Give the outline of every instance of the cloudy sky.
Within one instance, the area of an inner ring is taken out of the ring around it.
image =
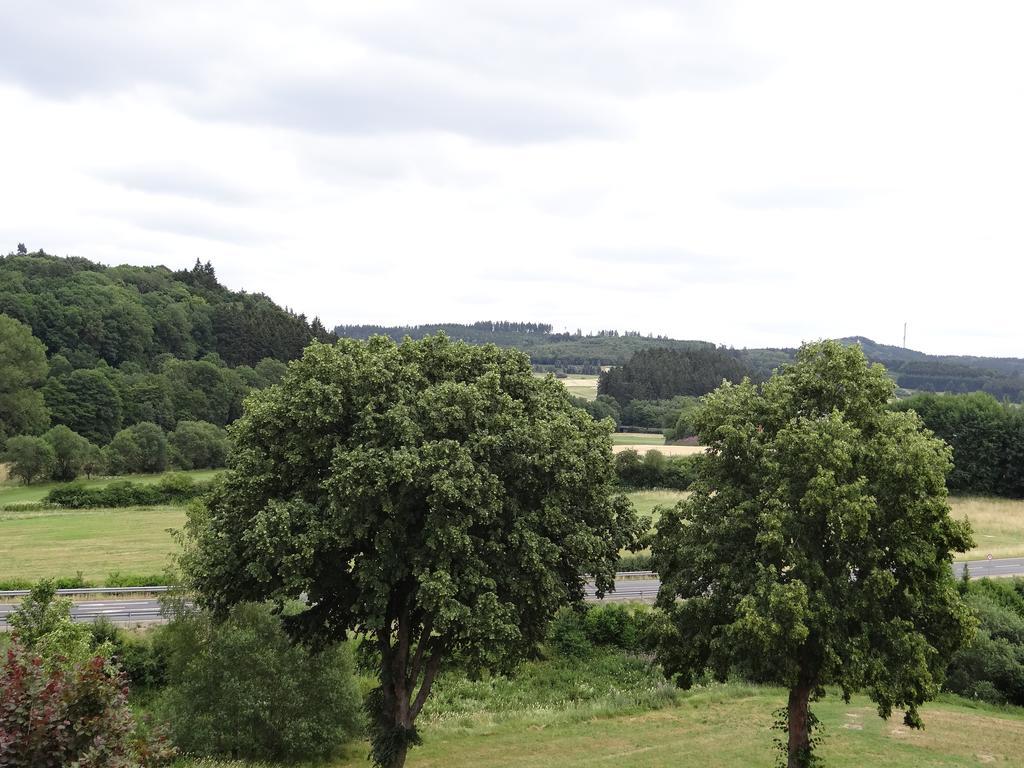
[[[806,338],[859,334],[897,344],[908,321],[908,345],[928,352],[1024,355],[1020,310],[1024,271],[1024,7],[1018,2],[831,2],[536,0],[446,0],[414,2],[183,2],[0,0],[4,20],[0,60],[0,251],[18,244],[115,263],[186,265],[209,258],[228,286],[267,293],[283,304],[336,323],[410,323],[510,319],[553,322],[558,329],[631,329],[742,346],[793,345]]]

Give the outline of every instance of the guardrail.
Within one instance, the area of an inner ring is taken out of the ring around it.
[[[67,588],[55,590],[58,595],[116,595],[139,594],[161,593],[169,591],[172,587],[161,585],[155,586],[131,587],[122,587],[108,588],[104,587],[92,588],[87,587],[81,588]],[[30,595],[30,590],[9,590],[0,592],[0,597],[24,597]]]

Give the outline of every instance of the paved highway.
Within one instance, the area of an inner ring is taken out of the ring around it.
[[[158,600],[153,599],[141,600],[116,600],[75,602],[71,613],[77,621],[92,621],[101,616],[105,616],[114,622],[131,624],[163,621]],[[655,577],[640,576],[635,578],[617,578],[615,591],[605,596],[604,601],[639,601],[652,602],[656,596],[661,582]],[[988,560],[972,561],[967,564],[971,578],[1024,575],[1024,557]],[[18,607],[14,604],[0,604],[0,630],[7,627],[6,617]],[[586,585],[586,596],[588,601],[596,601],[592,585]],[[963,569],[964,563],[955,563],[954,572],[959,579]]]

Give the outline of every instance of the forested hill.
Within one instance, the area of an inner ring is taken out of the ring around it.
[[[870,360],[884,365],[899,387],[907,390],[957,393],[986,392],[1000,399],[1004,398],[1017,402],[1024,400],[1024,358],[991,358],[975,356],[948,356],[932,355],[901,347],[879,344],[865,337],[854,336],[840,339],[843,343],[860,345]],[[763,377],[769,375],[772,369],[793,358],[794,349],[750,349],[739,352],[740,356],[757,375]]]
[[[342,325],[333,329],[339,337],[363,339],[376,334],[388,336],[398,341],[407,336],[415,339],[441,330],[452,338],[476,344],[492,343],[502,347],[513,347],[528,352],[534,365],[542,368],[549,367],[572,372],[597,373],[600,366],[624,364],[635,352],[651,349],[685,349],[716,348],[714,344],[702,341],[669,339],[665,337],[645,335],[635,331],[604,331],[585,336],[579,330],[575,333],[554,333],[552,325],[542,323],[481,321],[471,324],[449,323],[408,326]]]
[[[0,258],[0,312],[26,324],[45,345],[49,356],[61,355],[74,368],[91,367],[102,361],[113,367],[130,362],[147,366],[159,355],[168,354],[181,359],[197,359],[214,352],[228,365],[254,365],[266,357],[284,361],[296,358],[312,338],[330,338],[320,321],[284,310],[265,295],[231,291],[218,283],[212,265],[196,263],[192,269],[173,272],[165,267],[104,266],[79,257],[60,258],[43,253],[16,253]]]
[[[104,447],[122,430],[145,422],[170,432],[182,423],[207,422],[220,428],[240,416],[243,398],[251,389],[264,387],[280,379],[286,361],[297,358],[312,339],[334,340],[319,322],[281,308],[265,295],[232,291],[220,284],[210,263],[175,272],[163,267],[105,266],[80,258],[60,258],[41,252],[20,251],[0,258],[0,444],[13,435],[39,435],[52,426],[62,425]]]

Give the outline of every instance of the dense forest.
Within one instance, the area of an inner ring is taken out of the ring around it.
[[[60,425],[97,447],[125,443],[130,436],[134,452],[150,426],[173,435],[180,424],[188,424],[183,443],[197,434],[214,435],[206,425],[222,427],[240,416],[243,399],[250,390],[274,383],[283,375],[286,361],[296,358],[312,339],[333,340],[320,321],[282,309],[264,295],[230,291],[218,282],[212,265],[197,262],[191,270],[172,271],[164,267],[105,266],[78,257],[62,258],[23,249],[0,258],[0,440],[16,436],[35,437]],[[21,442],[22,451],[47,452],[42,444]],[[111,456],[111,463],[125,464]]]
[[[699,396],[714,390],[725,380],[737,383],[752,373],[737,357],[735,353],[723,349],[700,348],[696,349],[654,349],[637,352],[624,364],[601,373],[598,386],[599,394],[611,396],[623,406],[633,400],[661,400],[680,395]]]

